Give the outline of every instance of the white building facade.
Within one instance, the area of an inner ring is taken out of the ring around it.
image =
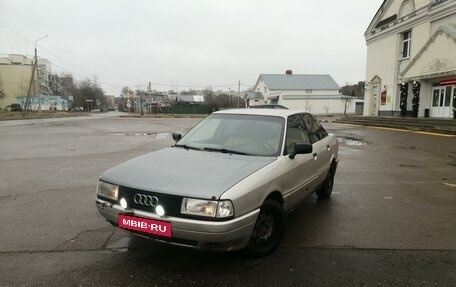
[[[367,48],[366,86],[364,106],[364,115],[395,116],[441,117],[446,118],[452,117],[456,98],[456,0],[385,0],[376,14],[365,33]]]
[[[261,74],[258,79],[254,87],[256,97],[249,102],[249,105],[278,104],[286,107],[290,109],[303,110],[315,114],[327,114],[344,113],[345,103],[339,92],[340,87],[338,85],[330,75],[316,75],[300,74],[294,75],[290,70],[285,74]],[[346,110],[352,113],[354,110],[354,104],[352,100]]]

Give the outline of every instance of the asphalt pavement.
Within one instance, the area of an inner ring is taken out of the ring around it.
[[[0,265],[0,286],[325,286],[456,286],[456,137],[441,136],[329,123],[323,123],[328,130],[339,136],[341,157],[332,198],[326,201],[317,201],[313,195],[287,217],[286,235],[279,249],[272,255],[259,259],[248,258],[243,252],[223,253],[201,252],[157,243],[132,236],[109,225],[98,213],[94,203],[97,178],[103,171],[123,161],[173,144],[170,132],[185,132],[201,119],[142,119],[120,118],[112,113],[80,118],[0,122]]]

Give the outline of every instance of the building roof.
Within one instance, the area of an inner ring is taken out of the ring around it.
[[[266,108],[254,109],[246,108],[242,108],[240,109],[231,109],[220,111],[215,112],[212,114],[230,114],[249,115],[253,115],[274,116],[283,117],[285,118],[291,115],[299,113],[309,113],[305,111],[294,110],[284,109],[274,109]]]
[[[452,1],[442,0],[411,1],[415,8],[415,5],[420,5],[418,9],[414,8],[410,14],[406,15],[399,15],[401,9],[398,8],[397,14],[387,15],[386,14],[391,6],[394,4],[395,0],[384,0],[377,12],[371,21],[364,34],[367,41],[369,36],[377,35],[382,34],[378,32],[385,30],[391,23],[398,24],[402,23],[410,18],[419,16],[420,22],[424,14],[435,14],[431,10],[436,6],[445,3],[449,3]],[[404,4],[408,2],[403,0],[397,2]],[[416,2],[421,2],[419,4]]]
[[[263,94],[260,92],[248,92],[247,91],[245,99],[246,98],[247,99],[264,99]]]
[[[262,79],[270,90],[338,90],[341,88],[339,86],[330,75],[320,75],[298,74],[289,75],[283,74],[262,74],[259,76],[259,80]]]
[[[422,71],[418,73],[422,76],[427,74],[426,72],[431,75],[437,72],[441,74],[445,72],[449,67],[449,72],[453,74],[452,63],[447,61],[449,60],[445,58],[437,58],[429,63],[424,63],[422,55],[429,52],[431,44],[435,42],[437,38],[444,33],[447,37],[451,38],[456,42],[456,24],[451,24],[447,26],[443,26],[439,27],[424,45],[413,58],[404,69],[401,73],[401,78],[404,80],[411,80],[413,77],[413,71],[411,74],[410,72],[420,61],[428,66],[419,68]],[[435,71],[433,68],[431,71],[429,65],[435,65],[439,66],[442,65],[442,68]],[[450,51],[453,47],[449,47]]]
[[[374,26],[376,26],[379,21],[381,14],[384,10],[384,8],[386,5],[388,1],[389,0],[384,0],[382,4],[380,6],[375,15],[371,21],[364,34],[366,35],[372,30]]]
[[[204,96],[200,95],[179,95],[178,97],[179,101],[186,102],[204,102]]]

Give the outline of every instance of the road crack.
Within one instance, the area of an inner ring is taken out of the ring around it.
[[[106,227],[101,227],[101,228],[86,230],[82,231],[78,233],[73,237],[64,241],[61,243],[57,245],[57,247],[52,251],[57,251],[61,250],[62,246],[63,246],[66,244],[75,242],[80,236],[88,233],[97,231],[105,228]],[[108,237],[110,238],[112,235],[112,234]]]
[[[34,192],[29,192],[19,193],[4,195],[0,195],[0,200],[3,199],[5,199],[9,197],[16,197],[26,195],[36,195],[41,193],[52,192],[70,189],[89,189],[89,188],[93,190],[97,186],[91,186],[93,185],[89,186],[81,186],[69,188],[57,188],[42,190]]]

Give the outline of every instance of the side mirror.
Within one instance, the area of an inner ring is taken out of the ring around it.
[[[294,149],[290,154],[289,157],[290,159],[294,159],[297,154],[308,154],[312,153],[313,149],[312,144],[304,143],[298,143],[300,144],[295,144]]]
[[[182,137],[183,136],[179,133],[172,133],[172,137],[174,141],[178,142]]]

